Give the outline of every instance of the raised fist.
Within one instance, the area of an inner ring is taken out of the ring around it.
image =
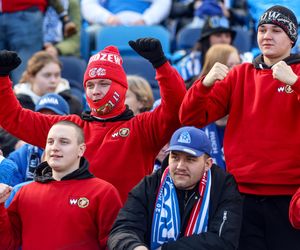
[[[161,44],[159,40],[154,38],[141,38],[134,41],[129,41],[129,45],[140,55],[150,61],[155,68],[159,67],[167,61],[167,59],[164,54]]]
[[[14,69],[18,67],[21,63],[21,59],[19,58],[17,53],[13,51],[1,50],[0,53],[0,76],[4,76],[9,75],[10,72]]]

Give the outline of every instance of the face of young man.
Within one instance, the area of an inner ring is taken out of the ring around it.
[[[96,102],[104,98],[104,97],[110,89],[112,81],[108,79],[95,79],[87,81],[86,86],[86,94],[92,101]]]
[[[170,175],[173,181],[176,188],[183,190],[188,190],[193,189],[200,180],[205,172],[212,166],[212,159],[206,156],[205,154],[199,157],[196,157],[186,153],[177,151],[171,151],[169,157],[169,165]]]
[[[78,135],[74,127],[63,124],[57,124],[52,127],[49,131],[45,151],[45,159],[48,163],[52,170],[54,179],[60,179],[64,176],[70,173],[79,168],[79,164],[80,158],[83,154],[85,150],[85,144],[83,143],[79,144],[78,139]]]
[[[271,24],[265,24],[258,27],[257,37],[257,41],[260,49],[264,57],[264,60],[267,65],[270,66],[280,61],[290,55],[290,53],[292,46],[292,42],[288,36],[283,29],[278,26]]]

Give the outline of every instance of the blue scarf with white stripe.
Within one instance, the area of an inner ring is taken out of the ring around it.
[[[151,250],[157,249],[163,244],[167,242],[176,241],[179,235],[181,227],[180,215],[177,195],[175,186],[169,172],[169,168],[166,168],[163,174],[157,197],[152,221],[151,244]],[[211,181],[211,172],[209,169],[203,176],[199,184],[199,192],[200,196],[197,202],[196,202],[190,215],[189,221],[185,233],[185,237],[194,234],[199,234],[207,231],[208,219],[208,210],[210,197]]]

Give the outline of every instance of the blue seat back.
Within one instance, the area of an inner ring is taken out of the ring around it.
[[[153,92],[154,98],[156,100],[160,98],[159,86],[155,78],[156,72],[151,63],[145,59],[139,56],[124,56],[123,59],[123,66],[125,71],[127,75],[137,75],[145,78],[150,84]]]
[[[195,44],[200,37],[201,32],[201,28],[195,28],[183,27],[183,28],[179,30],[176,36],[176,50],[181,50],[181,49],[185,50],[193,48]]]
[[[129,46],[128,42],[131,40],[135,40],[139,38],[148,37],[153,37],[159,39],[162,45],[164,52],[167,56],[170,54],[170,34],[168,30],[162,26],[158,25],[149,26],[145,25],[146,26],[110,26],[102,27],[96,35],[96,51],[93,52],[93,54],[101,50],[107,46],[112,45],[117,46],[122,56],[137,56],[137,53]]]

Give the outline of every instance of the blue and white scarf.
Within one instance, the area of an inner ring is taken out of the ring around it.
[[[158,249],[163,243],[167,242],[176,241],[179,235],[181,227],[180,215],[176,189],[169,173],[169,168],[166,168],[163,174],[157,197],[152,222],[151,245],[151,250]],[[199,184],[199,192],[200,196],[193,209],[190,215],[189,221],[186,229],[185,236],[188,236],[194,234],[199,234],[207,231],[208,219],[208,210],[210,197],[211,181],[211,172],[209,169],[203,176]]]

